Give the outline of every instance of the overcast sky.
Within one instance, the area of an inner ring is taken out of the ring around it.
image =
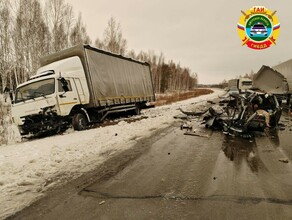
[[[134,49],[136,53],[142,50],[144,51],[153,50],[158,54],[163,52],[167,60],[172,59],[177,63],[180,62],[182,66],[188,67],[199,76],[199,83],[218,83],[225,79],[230,79],[244,73],[257,72],[263,64],[272,66],[292,58],[292,2],[289,0],[275,0],[271,1],[259,0],[217,0],[215,1],[205,0],[112,0],[64,0],[73,6],[76,16],[81,12],[83,20],[86,25],[88,33],[93,42],[97,37],[101,39],[110,17],[113,16],[121,25],[124,38],[128,40],[128,49]],[[277,45],[265,50],[256,51],[241,45],[241,42],[237,32],[237,24],[241,15],[240,9],[244,11],[256,5],[265,6],[272,11],[277,10],[276,14],[281,24],[280,35],[277,41]]]

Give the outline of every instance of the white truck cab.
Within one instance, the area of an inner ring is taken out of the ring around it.
[[[51,64],[44,66],[38,70],[36,75],[30,78],[30,80],[18,86],[15,93],[15,98],[12,110],[13,119],[16,124],[20,126],[24,124],[24,121],[32,117],[40,117],[39,113],[47,110],[46,114],[50,114],[54,113],[60,117],[69,115],[73,107],[77,105],[83,104],[83,105],[89,102],[89,95],[88,88],[83,67],[79,57],[75,56],[63,60],[57,61]],[[67,83],[67,91],[64,91],[64,82]],[[23,133],[27,132],[21,131]]]

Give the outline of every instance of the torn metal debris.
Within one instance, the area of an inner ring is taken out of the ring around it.
[[[184,135],[188,135],[202,137],[210,138],[210,136],[208,135],[203,134],[199,134],[195,132],[185,132]]]
[[[211,106],[202,111],[198,112],[185,111],[181,109],[180,110],[184,115],[191,116],[202,117],[203,123],[208,128],[216,130],[220,130],[224,133],[234,136],[250,137],[253,135],[253,131],[264,131],[266,127],[276,127],[281,116],[282,110],[275,95],[257,92],[249,90],[243,93],[232,95],[232,94],[222,97],[218,104],[212,104],[215,102],[207,102],[213,106]],[[189,131],[190,127],[186,127]]]
[[[191,116],[200,116],[207,112],[208,110],[208,109],[204,111],[198,112],[191,112],[183,111],[180,107],[179,109],[183,114]]]
[[[280,160],[279,158],[279,161],[285,163],[289,163],[289,159],[285,158],[281,158]]]

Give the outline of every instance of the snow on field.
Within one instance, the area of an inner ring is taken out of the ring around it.
[[[214,89],[214,93],[164,106],[148,109],[141,112],[149,118],[130,123],[122,121],[115,125],[77,132],[72,131],[62,135],[58,135],[41,139],[10,145],[0,145],[0,219],[8,216],[24,208],[43,195],[49,188],[63,184],[95,168],[115,153],[122,151],[131,147],[135,144],[138,139],[149,136],[158,129],[169,126],[173,121],[173,116],[180,113],[178,109],[180,107],[186,109],[191,105],[196,106],[202,104],[207,100],[217,97],[223,93],[223,91]]]

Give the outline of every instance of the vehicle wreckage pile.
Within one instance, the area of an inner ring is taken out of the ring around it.
[[[175,118],[185,119],[180,129],[185,129],[192,130],[192,124],[189,122],[194,119],[202,119],[201,124],[205,124],[206,128],[223,131],[224,134],[235,136],[240,136],[248,138],[253,136],[255,131],[264,131],[268,127],[277,127],[282,113],[282,109],[275,95],[265,93],[261,93],[253,91],[247,91],[240,94],[228,94],[219,98],[218,102],[208,101],[209,106],[206,105],[205,108],[200,111],[186,111],[180,110],[184,115],[186,117],[176,116]],[[194,132],[188,131],[184,134],[195,135]]]

